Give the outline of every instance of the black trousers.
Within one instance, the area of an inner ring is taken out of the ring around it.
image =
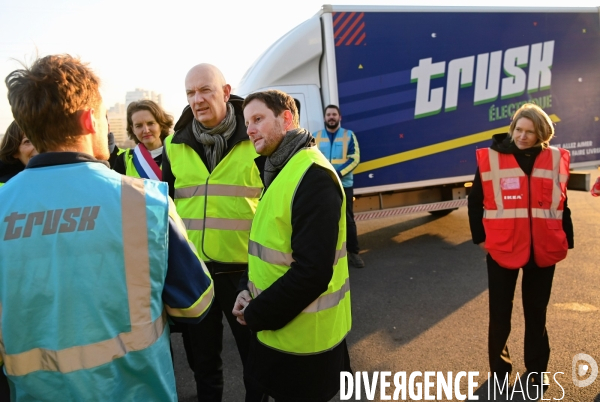
[[[197,387],[198,401],[207,402],[221,402],[223,392],[223,372],[221,354],[223,347],[223,330],[222,317],[224,313],[232,331],[242,363],[245,364],[249,348],[250,332],[248,328],[238,323],[232,313],[233,307],[238,293],[237,288],[242,272],[214,274],[211,270],[214,285],[215,295],[212,306],[204,319],[198,324],[184,324],[180,325],[182,333],[184,347],[189,365],[193,372]],[[246,402],[262,401],[262,392],[254,391],[246,382]]]
[[[344,187],[344,191],[346,199],[346,217],[347,235],[347,239],[346,248],[348,252],[357,254],[360,250],[358,245],[357,232],[353,211],[353,187]]]
[[[555,266],[539,268],[532,259],[522,269],[523,273],[522,282],[522,300],[524,312],[525,324],[524,356],[526,369],[530,372],[542,372],[547,370],[550,353],[549,341],[546,326],[546,319],[547,307],[550,298]],[[507,345],[508,338],[511,330],[511,318],[515,288],[520,269],[508,269],[501,267],[488,253],[487,260],[489,295],[489,323],[488,346],[490,367],[492,372],[502,376],[512,371],[512,364]]]
[[[3,366],[0,366],[0,402],[9,402],[10,400],[10,390],[7,378],[4,373],[3,368]]]

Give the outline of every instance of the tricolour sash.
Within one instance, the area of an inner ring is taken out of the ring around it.
[[[137,171],[141,178],[157,180],[162,182],[162,172],[159,166],[154,160],[152,156],[145,146],[141,142],[134,148],[133,155],[133,163]]]

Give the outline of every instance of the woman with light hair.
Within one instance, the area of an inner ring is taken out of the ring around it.
[[[549,146],[550,141],[554,135],[554,123],[541,108],[533,104],[525,104],[515,112],[507,134],[494,134],[491,147],[477,149],[478,168],[468,199],[469,219],[473,242],[486,251],[489,291],[489,324],[488,347],[491,372],[502,381],[512,372],[512,365],[507,345],[511,327],[511,316],[515,289],[519,271],[522,270],[522,294],[525,319],[525,365],[527,372],[520,377],[539,387],[548,387],[549,380],[546,374],[550,353],[550,349],[546,326],[546,315],[556,263],[564,259],[568,249],[573,248],[573,227],[567,202],[566,189],[569,173],[570,153],[566,150]]]

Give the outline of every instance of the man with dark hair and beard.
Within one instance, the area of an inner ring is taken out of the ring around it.
[[[358,165],[360,161],[360,152],[358,142],[353,131],[341,127],[342,116],[339,107],[335,105],[327,105],[324,110],[324,116],[325,130],[320,130],[314,134],[317,147],[334,167],[342,182],[347,202],[346,216],[347,224],[347,242],[348,260],[349,264],[357,268],[362,268],[366,265],[359,254],[359,248],[356,225],[354,220],[353,207],[353,200],[354,196],[353,187],[353,171]]]
[[[244,102],[244,116],[248,134],[259,154],[267,157],[261,172],[265,189],[257,209],[250,234],[247,287],[238,296],[233,312],[241,323],[249,327],[253,334],[244,373],[246,382],[254,385],[277,401],[321,402],[330,400],[339,391],[340,371],[351,371],[347,347],[345,339],[351,327],[350,297],[347,254],[345,245],[346,221],[344,192],[339,178],[331,165],[315,146],[314,139],[307,130],[299,128],[297,108],[292,97],[280,91],[273,90],[250,94]]]
[[[221,354],[223,346],[223,332],[222,317],[224,313],[231,328],[243,365],[247,356],[250,333],[247,327],[240,325],[232,314],[240,278],[247,271],[249,230],[263,186],[254,160],[257,155],[246,133],[241,107],[243,99],[231,94],[231,88],[220,71],[211,64],[199,64],[190,70],[184,80],[188,103],[175,127],[175,134],[165,139],[165,156],[162,162],[162,177],[169,185],[170,194],[187,229],[188,236],[205,262],[214,280],[215,298],[206,318],[199,324],[182,325],[175,331],[181,331],[188,361],[195,377],[199,401],[220,402],[223,394],[223,375]],[[246,402],[260,401],[263,393],[257,393],[246,387]]]

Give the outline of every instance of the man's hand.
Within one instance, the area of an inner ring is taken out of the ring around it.
[[[485,246],[485,242],[482,242],[477,245],[487,254],[487,250]]]
[[[244,311],[245,309],[252,299],[251,295],[250,295],[249,291],[245,290],[238,294],[234,307],[232,311],[233,315],[237,317],[237,321],[242,325],[247,325],[244,318]]]

